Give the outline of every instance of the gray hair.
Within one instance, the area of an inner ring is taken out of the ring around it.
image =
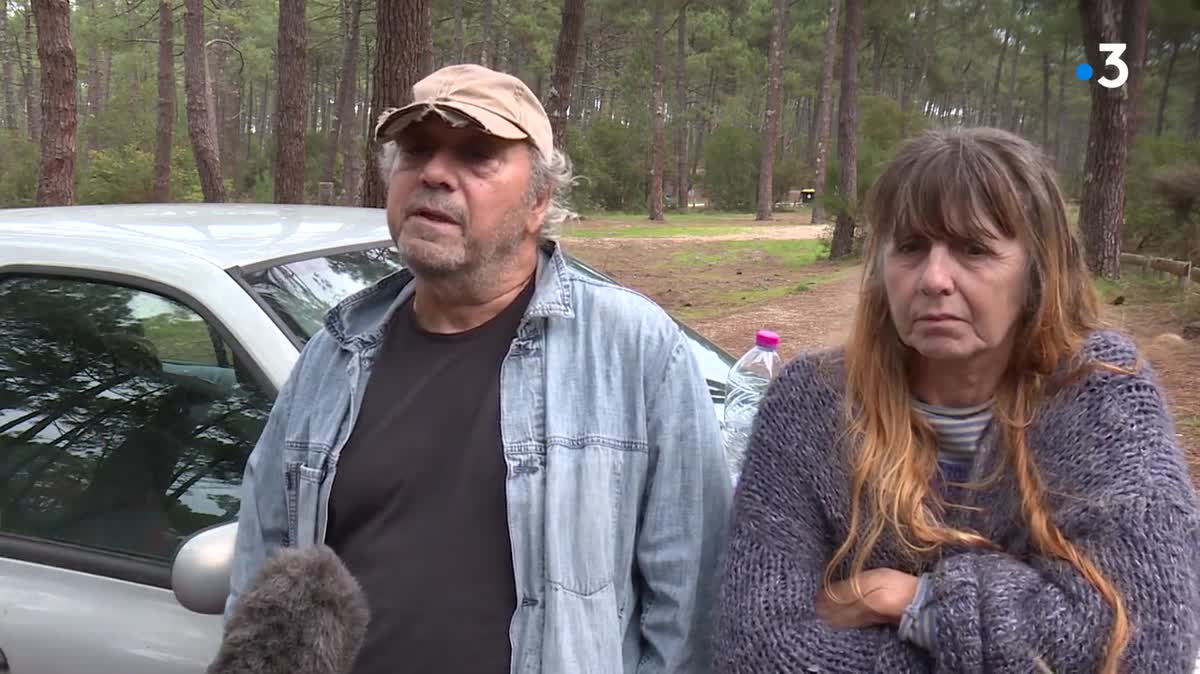
[[[531,204],[548,191],[550,202],[542,223],[540,238],[544,241],[556,241],[562,234],[565,223],[578,217],[577,213],[572,210],[569,200],[570,189],[576,184],[572,163],[565,153],[556,147],[548,161],[534,145],[527,144],[531,159],[532,169],[527,199]],[[379,157],[379,168],[384,184],[390,182],[391,176],[398,170],[402,160],[402,150],[395,140],[383,143]]]

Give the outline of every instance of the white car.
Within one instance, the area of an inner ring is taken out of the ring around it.
[[[335,302],[399,268],[381,210],[307,206],[181,204],[0,210],[0,672],[23,674],[201,674],[218,650],[242,470],[280,388],[305,341],[322,326],[324,314]],[[720,415],[730,355],[688,330]]]

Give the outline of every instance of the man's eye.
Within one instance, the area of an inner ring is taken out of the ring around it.
[[[471,146],[464,150],[464,156],[469,160],[473,162],[479,162],[488,161],[494,158],[496,153],[493,147],[479,145],[481,146]]]

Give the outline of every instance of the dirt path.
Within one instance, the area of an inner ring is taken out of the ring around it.
[[[787,360],[802,351],[835,345],[843,341],[846,336],[858,293],[858,268],[846,271],[838,280],[822,284],[809,292],[793,295],[729,315],[691,321],[692,327],[731,353],[739,355],[753,345],[753,334],[761,328],[778,332],[781,338],[780,353]]]

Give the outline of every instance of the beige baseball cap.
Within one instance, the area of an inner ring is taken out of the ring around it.
[[[528,140],[546,157],[551,157],[553,149],[553,137],[549,118],[537,97],[519,78],[474,64],[463,64],[444,67],[419,81],[412,88],[413,102],[403,107],[386,109],[380,116],[375,129],[375,139],[382,142],[391,139],[407,126],[422,119],[431,111],[450,118],[461,115],[490,135],[513,140]]]

